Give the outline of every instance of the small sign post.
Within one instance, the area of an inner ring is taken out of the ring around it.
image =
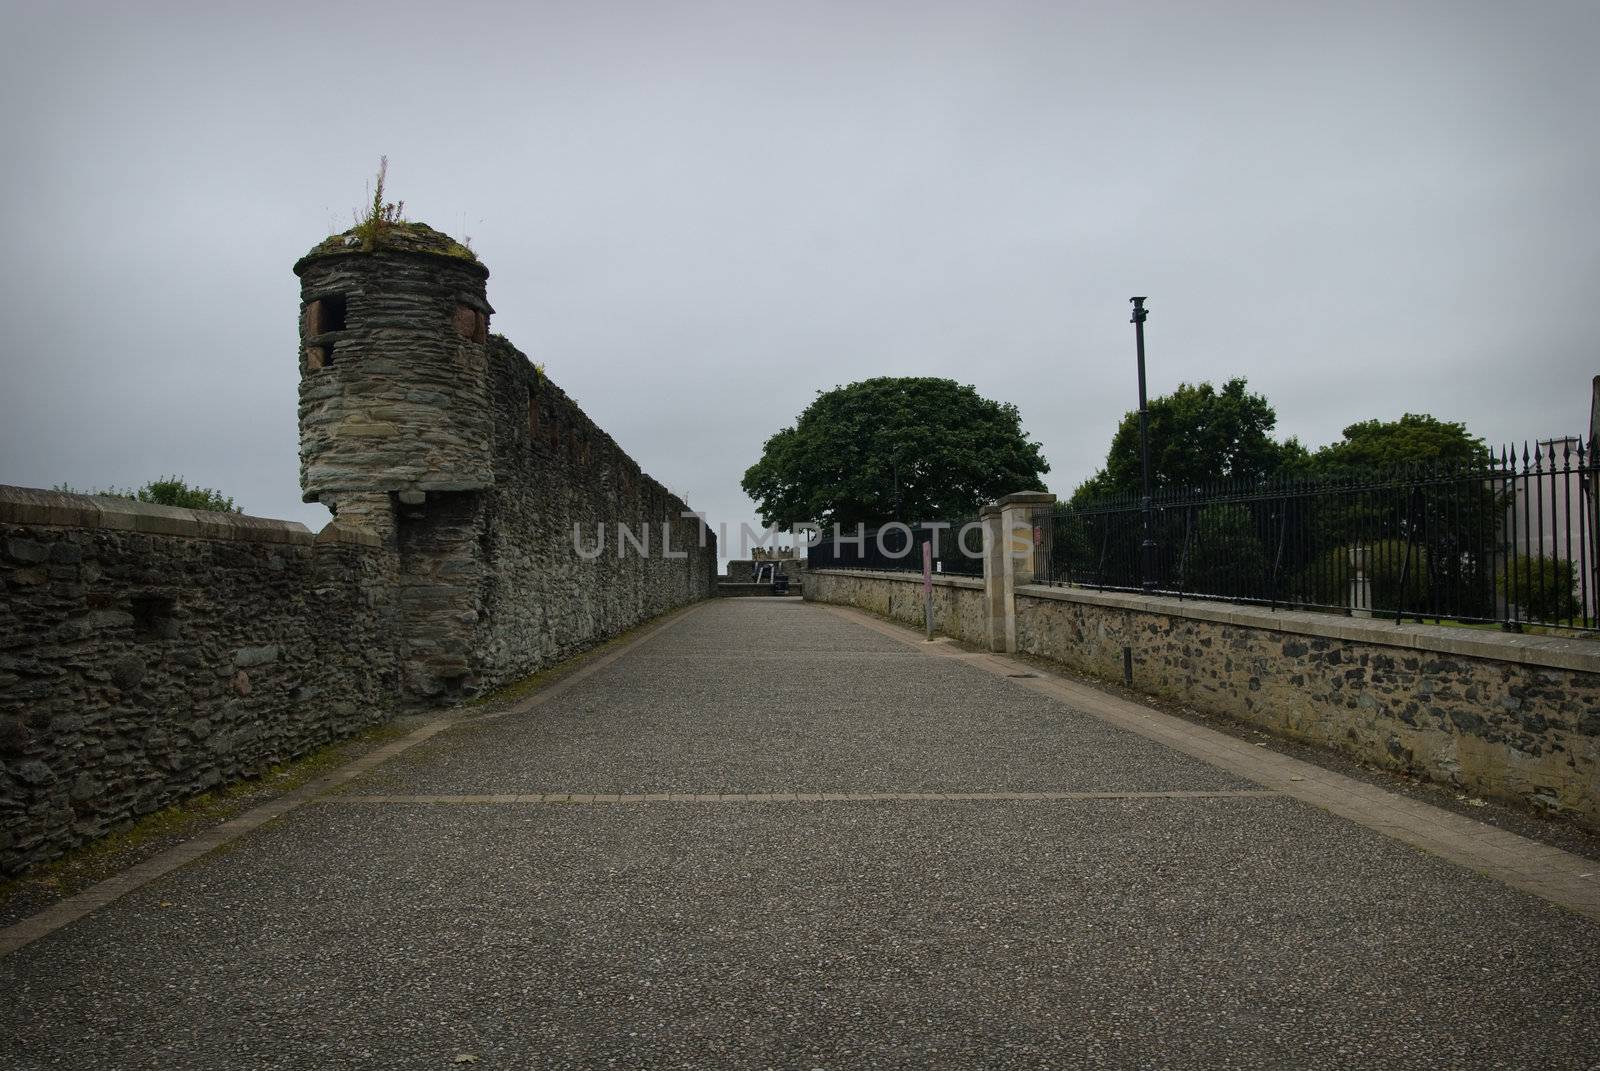
[[[931,641],[933,637],[933,618],[932,575],[932,549],[931,542],[923,542],[922,547],[922,562],[925,616],[926,640]]]

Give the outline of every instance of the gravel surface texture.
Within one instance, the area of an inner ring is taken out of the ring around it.
[[[1287,797],[1234,797],[1038,801],[506,804],[313,803],[0,961],[0,1067],[265,1068],[1594,1067],[1600,1060],[1600,926]],[[356,782],[361,793],[820,791],[1210,790],[1253,786],[967,666],[935,660],[812,607],[727,601],[699,609],[545,705],[449,730]]]

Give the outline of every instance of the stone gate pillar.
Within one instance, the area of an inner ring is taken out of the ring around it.
[[[1038,552],[1034,512],[1036,508],[1053,506],[1057,496],[1047,492],[1020,492],[1004,496],[997,504],[1002,545],[998,563],[1002,571],[1001,581],[1003,620],[999,630],[1003,636],[1004,646],[996,649],[1014,653],[1017,649],[1015,602],[1015,588],[1036,581]],[[996,630],[991,626],[991,637]]]
[[[1006,652],[1006,622],[1008,615],[1009,594],[1005,586],[1005,568],[1003,562],[1005,543],[1003,536],[1001,509],[998,505],[990,504],[981,509],[980,518],[983,528],[983,568],[987,641],[990,651]]]
[[[1016,587],[1037,581],[1041,549],[1035,544],[1046,535],[1037,530],[1034,521],[1034,510],[1053,506],[1057,497],[1047,492],[1021,492],[1005,496],[996,503],[984,507],[980,512],[984,536],[985,613],[989,649],[998,652],[1017,651],[1015,596]]]

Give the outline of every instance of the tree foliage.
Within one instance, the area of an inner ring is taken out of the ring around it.
[[[126,498],[148,503],[213,512],[242,512],[234,504],[233,499],[214,489],[188,485],[182,477],[174,475],[162,477],[149,482],[139,489],[119,489],[113,486],[98,490],[79,490],[63,483],[52,488],[61,492]]]
[[[1296,439],[1275,440],[1276,412],[1237,377],[1220,387],[1186,385],[1149,403],[1153,491],[1199,491],[1230,482],[1232,492],[1256,492],[1249,502],[1197,507],[1158,500],[1152,534],[1165,557],[1159,581],[1213,594],[1251,597],[1252,577],[1261,574],[1261,595],[1281,596],[1293,586],[1296,597],[1323,605],[1343,605],[1348,598],[1351,548],[1367,547],[1373,608],[1419,610],[1445,592],[1457,612],[1480,618],[1494,615],[1493,559],[1507,500],[1493,479],[1475,476],[1493,470],[1494,454],[1462,424],[1412,412],[1394,420],[1371,419],[1350,424],[1337,441],[1309,454]],[[1113,439],[1105,467],[1077,490],[1062,516],[1077,517],[1082,537],[1066,541],[1067,569],[1089,573],[1136,544],[1138,533],[1118,531],[1119,546],[1095,539],[1132,518],[1108,515],[1128,512],[1141,487],[1137,413],[1127,413]],[[1530,566],[1536,590],[1567,591],[1559,577],[1543,584],[1545,566]],[[1130,557],[1121,571],[1137,572]]]
[[[983,398],[972,386],[934,377],[878,377],[820,393],[793,425],[767,439],[761,459],[746,471],[741,486],[756,502],[764,523],[781,527],[809,519],[828,525],[960,517],[971,514],[986,502],[1012,492],[1043,489],[1041,475],[1049,470],[1038,445],[1024,433],[1016,406]]]
[[[1498,588],[1507,601],[1516,604],[1525,616],[1534,620],[1557,623],[1568,621],[1581,613],[1581,604],[1578,597],[1579,575],[1575,562],[1558,556],[1537,553],[1515,556],[1509,568],[1497,578]]]
[[[1481,468],[1489,466],[1492,456],[1483,439],[1470,434],[1462,423],[1442,421],[1430,415],[1406,413],[1397,421],[1366,420],[1345,427],[1342,439],[1316,451],[1308,467],[1313,474],[1333,475],[1355,471],[1373,472],[1391,470],[1412,465],[1427,465],[1441,467]]]
[[[1408,544],[1405,539],[1384,539],[1361,544],[1365,562],[1361,573],[1368,581],[1368,609],[1379,612],[1407,609],[1414,613],[1424,607],[1430,571],[1433,565],[1428,546]],[[1351,559],[1351,546],[1341,544],[1331,548],[1306,568],[1297,583],[1296,595],[1322,605],[1349,605],[1352,596],[1351,583],[1357,574]]]
[[[1209,383],[1182,384],[1171,394],[1149,399],[1149,447],[1153,490],[1191,488],[1227,480],[1254,481],[1269,478],[1304,463],[1308,453],[1294,437],[1280,443],[1272,436],[1278,416],[1264,396],[1249,392],[1245,378],[1235,376],[1218,389]],[[1113,437],[1104,467],[1074,492],[1074,504],[1105,496],[1140,494],[1141,478],[1138,413],[1126,413]]]

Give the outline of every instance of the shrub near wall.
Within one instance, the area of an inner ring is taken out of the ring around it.
[[[185,797],[252,774],[388,717],[396,694],[396,664],[387,632],[393,561],[369,536],[331,526],[316,538],[300,524],[169,508],[121,500],[0,487],[0,871],[12,873]]]

